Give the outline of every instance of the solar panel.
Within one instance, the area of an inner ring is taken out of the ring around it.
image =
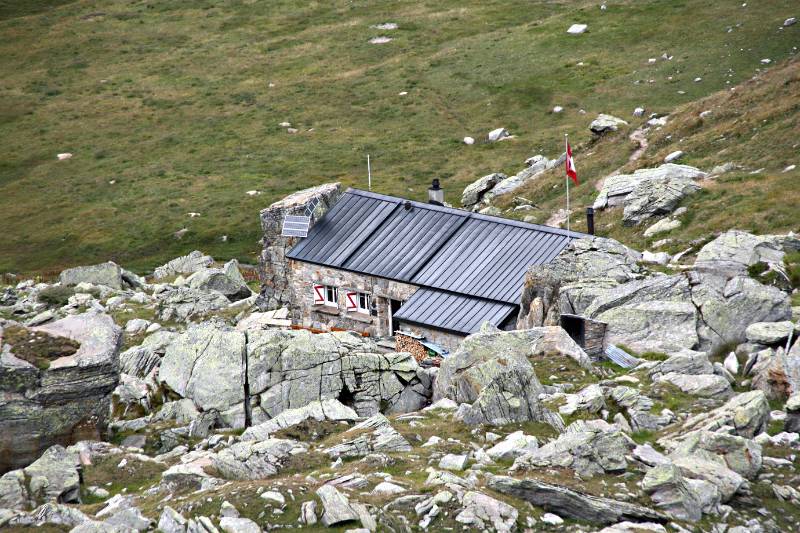
[[[284,220],[282,230],[282,236],[293,237],[307,237],[311,220],[310,216],[287,215]]]

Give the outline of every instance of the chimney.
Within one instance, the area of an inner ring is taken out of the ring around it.
[[[440,188],[440,183],[438,179],[433,179],[431,187],[428,190],[428,203],[430,204],[442,206],[444,205],[444,190]]]
[[[593,207],[586,207],[587,227],[587,233],[591,235],[595,235],[594,228],[594,211]]]

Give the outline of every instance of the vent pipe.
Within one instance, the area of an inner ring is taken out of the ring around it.
[[[440,187],[440,183],[438,179],[433,179],[431,187],[428,190],[428,203],[430,204],[442,206],[444,205],[444,190]]]
[[[587,233],[591,235],[595,235],[594,224],[594,211],[593,207],[586,207],[587,229]]]

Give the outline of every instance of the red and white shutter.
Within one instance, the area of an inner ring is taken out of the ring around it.
[[[358,298],[358,292],[346,292],[346,303],[348,311],[356,311],[358,308],[357,304]]]
[[[314,305],[319,305],[325,302],[325,285],[313,285]]]

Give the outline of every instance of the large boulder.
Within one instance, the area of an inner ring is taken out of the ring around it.
[[[708,270],[716,272],[725,272],[732,275],[746,273],[748,268],[759,263],[764,263],[768,265],[782,265],[786,250],[796,250],[800,244],[797,237],[793,234],[785,235],[755,235],[739,230],[729,230],[707,244],[698,252],[694,266],[696,270]]]
[[[593,205],[596,210],[621,205],[627,205],[628,197],[637,190],[637,198],[642,198],[652,183],[661,184],[679,184],[690,183],[694,180],[705,177],[706,173],[694,167],[669,163],[655,168],[640,169],[631,174],[618,174],[605,178],[603,185]]]
[[[183,398],[190,398],[201,410],[214,409],[224,411],[244,401],[244,381],[246,346],[246,334],[212,322],[190,326],[186,332],[167,347],[159,372],[159,380]]]
[[[599,424],[578,424],[574,429],[572,425],[556,439],[534,450],[522,455],[515,460],[512,470],[521,471],[558,467],[571,469],[582,478],[588,478],[598,474],[624,472],[627,466],[626,457],[636,444],[620,430],[603,422]]]
[[[185,287],[170,288],[155,295],[158,302],[158,317],[164,321],[179,321],[183,322],[208,316],[215,311],[227,308],[231,303],[223,293],[213,290],[196,289]]]
[[[492,490],[527,501],[536,506],[557,514],[562,517],[589,522],[595,524],[612,524],[625,520],[639,521],[648,520],[663,522],[667,521],[667,516],[655,510],[643,506],[611,499],[586,495],[561,486],[533,479],[518,479],[513,477],[487,475],[487,486]]]
[[[506,174],[498,173],[494,173],[482,177],[466,187],[463,192],[461,202],[463,207],[468,209],[475,205],[479,204],[483,198],[485,194],[497,185],[501,181],[507,178]]]
[[[795,343],[788,353],[782,347],[762,350],[751,355],[752,365],[748,367],[748,375],[752,375],[752,388],[758,389],[764,392],[769,399],[785,400],[796,393],[800,392],[800,343]]]
[[[345,458],[360,457],[373,453],[409,452],[411,447],[407,440],[397,431],[392,427],[388,419],[381,414],[377,414],[358,424],[341,435],[344,441],[323,451],[332,458],[341,457]]]
[[[606,114],[599,114],[591,123],[589,127],[591,132],[597,135],[601,135],[610,132],[616,132],[620,127],[629,124],[624,120],[614,116]]]
[[[776,322],[791,319],[791,304],[789,296],[775,287],[764,285],[749,277],[740,275],[729,278],[719,272],[697,271],[689,271],[688,276],[691,287],[691,298],[698,311],[698,334],[701,340],[700,350],[714,350],[724,345],[741,343],[746,340],[746,329],[750,324],[758,322]]]
[[[90,266],[80,266],[62,271],[60,275],[60,281],[62,285],[69,286],[73,286],[82,283],[86,283],[103,286],[118,290],[123,289],[123,271],[119,266],[112,262],[108,262]]]
[[[642,488],[645,493],[649,494],[658,509],[677,519],[683,520],[696,521],[702,517],[703,507],[702,499],[697,493],[694,488],[684,477],[679,468],[670,464],[657,466],[647,471],[642,482]]]
[[[535,328],[530,330],[504,331],[486,329],[469,336],[463,341],[459,350],[444,360],[435,382],[434,400],[448,398],[458,403],[470,404],[461,414],[466,424],[505,424],[513,422],[532,421],[544,422],[558,429],[564,427],[560,417],[543,406],[537,397],[544,391],[528,358],[549,352],[550,357],[559,356],[554,343],[548,341],[548,334],[561,328]],[[573,342],[568,343],[564,337],[568,338],[564,332],[562,342],[570,347],[569,354],[560,356],[573,357],[587,368],[591,369],[591,363],[585,353]]]
[[[327,183],[296,192],[273,204],[260,212],[261,227],[263,232],[262,244],[263,248],[259,260],[259,273],[261,280],[261,292],[257,302],[262,311],[276,309],[285,306],[291,307],[294,296],[289,278],[291,273],[287,268],[286,252],[295,245],[299,237],[287,237],[282,235],[283,221],[287,215],[307,215],[307,207],[316,206],[311,214],[311,227],[338,201],[342,191],[339,183]]]
[[[308,444],[286,439],[268,439],[258,442],[241,442],[224,449],[213,456],[210,461],[216,470],[224,479],[245,480],[263,479],[275,475],[289,460],[294,455],[307,451]]]
[[[532,267],[527,273],[522,293],[520,313],[517,322],[517,329],[524,329],[546,325],[558,325],[561,312],[574,313],[577,309],[586,307],[596,293],[610,287],[643,277],[644,271],[638,264],[641,254],[611,239],[595,237],[574,240],[557,256],[549,264]]]
[[[686,438],[689,432],[697,430],[726,433],[751,439],[766,429],[770,415],[770,406],[764,393],[759,390],[738,394],[716,409],[699,413],[689,418],[677,429],[677,433],[665,438],[665,442],[680,441]]]
[[[153,277],[157,280],[180,274],[190,274],[209,267],[213,264],[213,258],[196,250],[185,256],[178,257],[155,269]]]
[[[69,452],[58,444],[47,449],[41,457],[24,469],[9,471],[0,478],[0,508],[27,510],[45,503],[80,503],[79,475],[77,470],[78,460],[77,454]]]
[[[222,269],[205,269],[199,270],[190,276],[187,280],[190,288],[205,291],[214,291],[222,294],[231,301],[236,301],[244,299],[251,295],[251,291],[248,286],[238,267],[238,261],[234,259],[226,263]]]
[[[662,178],[649,180],[644,187],[640,184],[627,196],[623,213],[623,225],[636,225],[651,218],[672,213],[686,196],[698,191],[701,187],[690,179],[682,178]]]
[[[100,439],[106,432],[111,394],[119,382],[119,352],[123,333],[108,315],[86,313],[74,315],[28,330],[33,337],[46,335],[53,339],[68,338],[80,345],[71,355],[41,357],[35,365],[14,355],[19,348],[0,342],[0,472],[29,464],[54,443],[66,445],[85,439]]]
[[[357,420],[358,416],[354,410],[335,399],[329,399],[322,401],[314,401],[300,408],[284,410],[272,419],[249,428],[242,434],[242,440],[264,440],[272,434],[282,430],[302,423],[308,420],[323,421],[347,421],[351,422]]]
[[[671,451],[670,457],[676,459],[687,457],[693,457],[718,462],[733,471],[747,479],[754,479],[761,469],[762,463],[762,447],[752,439],[710,431],[698,430],[684,436],[682,441]]]

